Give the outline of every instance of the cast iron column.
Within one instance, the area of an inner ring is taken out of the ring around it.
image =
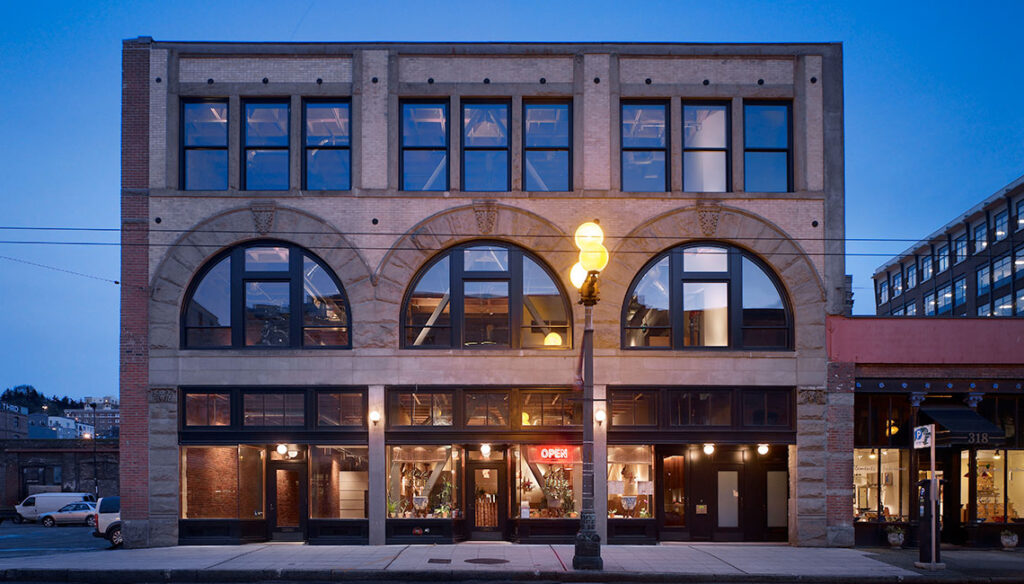
[[[598,272],[593,271],[588,274],[586,282],[580,289],[581,295],[580,303],[585,306],[585,326],[583,336],[583,388],[582,503],[580,518],[580,529],[576,536],[573,568],[581,570],[603,570],[600,537],[596,530],[596,520],[594,508],[594,439],[593,416],[594,399],[593,392],[593,333],[592,310],[598,299],[597,280]]]

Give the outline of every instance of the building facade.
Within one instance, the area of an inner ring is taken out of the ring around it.
[[[109,398],[103,398],[108,401],[88,401],[92,398],[85,398],[86,406],[80,409],[73,409],[65,410],[64,415],[73,419],[77,422],[94,426],[96,435],[101,438],[118,438],[120,423],[120,409],[116,399],[111,402]],[[95,403],[96,407],[91,406]]]
[[[24,407],[5,403],[0,403],[0,438],[7,439],[12,439],[27,438],[29,431],[29,420],[28,409]]]
[[[118,442],[109,440],[25,439],[0,440],[0,506],[9,507],[19,503],[30,495],[42,492],[81,492],[94,493],[101,497],[119,495]]]
[[[572,234],[582,222],[599,219],[611,254],[595,314],[595,465],[598,532],[609,543],[653,543],[660,540],[778,540],[800,545],[852,545],[853,393],[828,390],[825,317],[848,312],[844,274],[842,58],[840,45],[504,44],[260,44],[170,43],[141,38],[124,42],[122,197],[121,495],[126,545],[146,546],[283,539],[370,544],[498,539],[526,542],[571,542],[579,526],[583,402],[574,390],[583,320],[568,274],[577,257]]]
[[[1006,186],[960,216],[877,269],[874,275],[876,314],[880,316],[997,316],[1004,317],[1024,315],[1024,176]]]

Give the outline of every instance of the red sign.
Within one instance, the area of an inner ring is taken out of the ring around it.
[[[569,447],[561,446],[545,446],[539,448],[539,455],[541,459],[553,461],[566,461],[570,459],[570,451]]]

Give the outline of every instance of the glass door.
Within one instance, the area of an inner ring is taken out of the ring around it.
[[[470,463],[467,472],[469,491],[467,510],[470,539],[479,540],[499,540],[504,538],[505,525],[508,512],[507,506],[508,492],[504,464],[488,464]]]
[[[272,462],[269,467],[269,475],[267,484],[270,539],[281,541],[304,541],[306,537],[305,533],[308,516],[307,509],[307,473],[305,463],[276,463]]]
[[[666,448],[662,447],[656,459],[656,490],[659,494],[659,502],[655,504],[658,521],[659,539],[666,541],[676,541],[689,539],[688,530],[690,526],[688,507],[690,494],[686,488],[687,464],[685,450],[674,447]]]

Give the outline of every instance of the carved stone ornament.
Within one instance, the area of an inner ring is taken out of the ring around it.
[[[705,237],[712,237],[715,235],[721,210],[721,206],[715,202],[708,204],[702,204],[698,205],[698,212],[700,227],[701,231]]]
[[[496,221],[497,208],[495,200],[474,200],[473,207],[477,223],[478,230],[482,234],[492,234]]]
[[[149,403],[175,403],[177,400],[177,390],[174,388],[150,388],[149,393]]]
[[[276,209],[276,205],[272,202],[266,203],[253,203],[250,208],[253,214],[254,226],[254,230],[261,235],[266,235],[272,230]]]

